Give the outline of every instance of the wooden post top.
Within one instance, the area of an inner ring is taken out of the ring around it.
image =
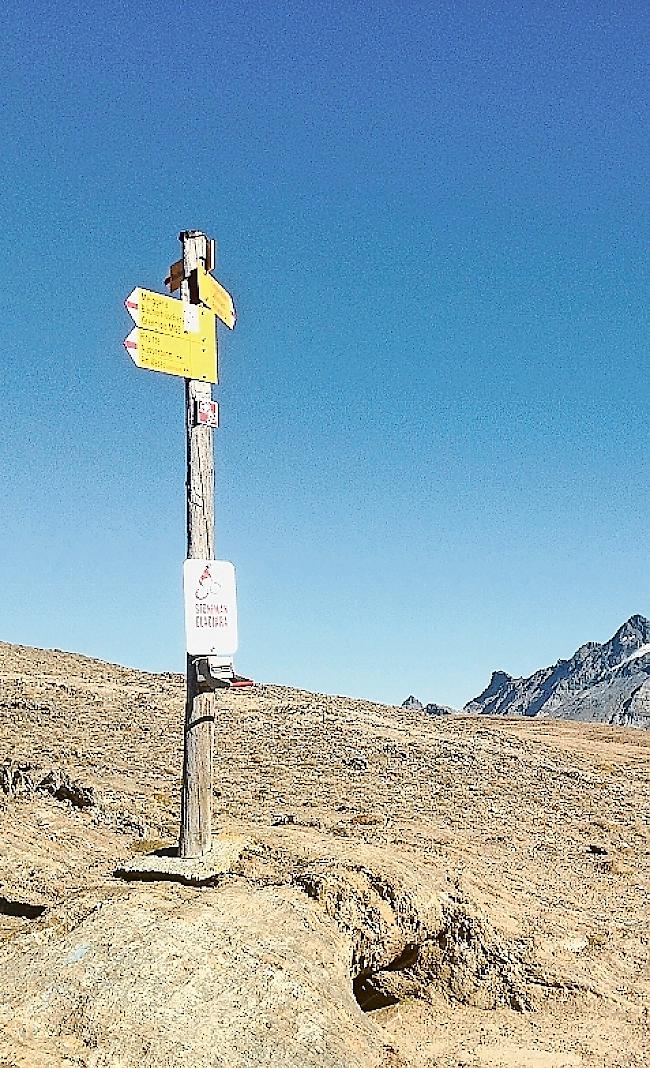
[[[194,259],[202,261],[206,271],[210,272],[214,269],[216,262],[216,244],[215,239],[209,237],[201,230],[186,230],[180,232],[179,237],[183,250],[184,273],[186,279],[188,275],[188,263]]]

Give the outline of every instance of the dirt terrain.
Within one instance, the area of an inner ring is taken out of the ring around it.
[[[75,655],[0,644],[0,1067],[5,1068],[129,1068],[137,1066],[320,1068],[644,1068],[650,1063],[650,863],[648,783],[650,736],[646,731],[572,723],[464,716],[431,717],[419,712],[273,686],[220,695],[216,702],[214,811],[220,851],[229,858],[222,875],[199,887],[164,881],[130,881],[114,874],[129,858],[176,844],[178,824],[184,680],[175,674],[151,675]]]

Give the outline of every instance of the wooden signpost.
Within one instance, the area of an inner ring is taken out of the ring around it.
[[[209,852],[212,842],[211,808],[212,804],[212,758],[214,725],[213,694],[199,694],[197,679],[191,655],[187,653],[186,669],[186,701],[184,739],[184,753],[179,850],[180,858],[193,858]],[[211,559],[215,557],[214,473],[213,430],[210,426],[196,423],[195,415],[199,405],[212,402],[212,392],[210,383],[186,378],[185,387],[186,411],[186,475],[187,559]],[[206,263],[209,243],[206,235],[198,231],[183,231],[180,235],[183,265],[183,280],[180,287],[182,302],[190,303],[189,277],[192,271]]]
[[[211,383],[217,383],[217,358],[216,315],[232,330],[237,319],[231,295],[207,273],[215,267],[215,242],[199,231],[183,231],[179,236],[183,257],[171,266],[167,283],[172,293],[180,289],[180,299],[136,287],[124,303],[136,325],[123,344],[137,366],[185,378],[187,561],[211,562],[215,574],[228,575],[232,565],[215,562],[213,429],[218,425],[218,407],[212,399]],[[214,722],[214,694],[198,687],[212,676],[209,668],[201,674],[198,659],[188,651],[186,665],[186,697],[179,857],[187,859],[200,857],[211,850],[212,756]],[[236,636],[236,610],[233,569],[231,589],[205,617],[213,631],[224,622],[223,649],[213,635],[210,646],[222,654],[231,652]],[[186,647],[198,652],[196,636]]]

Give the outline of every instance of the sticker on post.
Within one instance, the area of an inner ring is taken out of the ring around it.
[[[217,428],[219,427],[219,412],[218,403],[215,401],[201,399],[196,400],[196,425]]]
[[[238,647],[235,571],[232,563],[212,560],[185,560],[183,571],[185,611],[186,646],[188,654],[198,656],[219,655],[232,656]]]

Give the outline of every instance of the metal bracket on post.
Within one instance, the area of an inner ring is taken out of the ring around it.
[[[197,692],[201,693],[212,692],[218,689],[227,689],[232,688],[237,689],[248,688],[254,685],[253,680],[246,677],[235,674],[232,660],[224,657],[212,656],[192,658],[193,669],[195,673]]]
[[[196,677],[196,684],[199,692],[210,692],[218,689],[230,687],[234,676],[233,664],[231,660],[213,656],[193,658],[192,662]]]

